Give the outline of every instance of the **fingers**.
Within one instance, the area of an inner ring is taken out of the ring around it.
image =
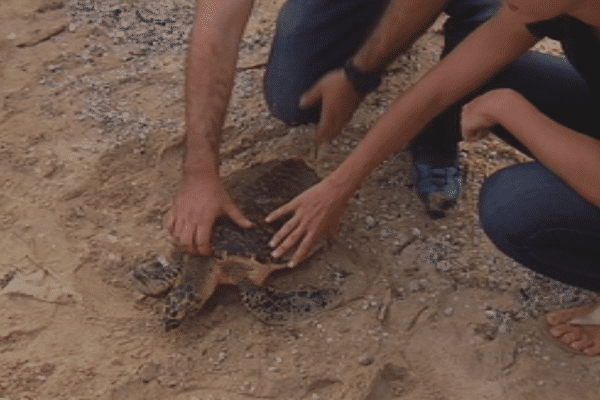
[[[280,230],[274,235],[269,244],[272,247],[277,247],[283,238],[284,238],[295,228],[296,228],[299,222],[299,217],[295,214],[291,219],[286,222]],[[276,254],[274,257],[278,257]]]
[[[169,218],[168,223],[171,233],[175,238],[179,246],[186,251],[192,254],[198,254],[209,255],[212,250],[210,241],[212,229],[212,223],[208,225],[209,229],[201,229],[201,225],[189,222],[189,219],[176,217],[174,212]]]
[[[294,211],[295,207],[295,203],[296,202],[292,201],[275,210],[266,217],[265,220],[266,223],[270,223]]]
[[[305,236],[297,250],[288,265],[289,268],[293,268],[305,259],[308,255],[314,244],[314,234],[310,233]]]
[[[193,254],[210,255],[212,250],[211,245],[212,225],[214,224],[211,223],[206,230],[207,226],[208,225],[204,225],[204,229],[201,229],[201,226],[197,226],[195,230],[194,243],[192,243],[194,250]]]
[[[245,216],[235,205],[232,205],[227,208],[226,212],[229,217],[238,225],[242,227],[247,229],[252,227],[253,223],[248,219]]]
[[[272,254],[274,258],[278,258],[288,253],[290,249],[292,249],[300,240],[304,234],[305,229],[298,227],[291,232],[285,239],[276,249]]]
[[[326,101],[322,106],[320,120],[315,132],[315,141],[319,144],[329,140],[330,137],[335,136],[333,133],[336,130],[337,126],[333,115],[330,111],[330,106]]]
[[[182,218],[176,218],[174,224],[173,232],[172,233],[180,247],[189,252],[196,255],[196,251],[194,245],[194,237],[196,230],[194,226]]]

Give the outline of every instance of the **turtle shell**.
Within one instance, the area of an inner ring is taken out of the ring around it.
[[[226,178],[225,182],[230,194],[244,214],[253,221],[254,227],[247,229],[240,227],[228,218],[219,218],[214,225],[213,238],[214,255],[210,257],[188,257],[181,269],[179,284],[168,294],[165,321],[168,330],[177,327],[191,310],[201,308],[212,295],[219,284],[230,284],[244,287],[244,299],[252,299],[251,288],[260,288],[272,271],[287,267],[282,259],[276,259],[271,256],[272,249],[268,244],[275,232],[285,223],[289,216],[269,224],[264,222],[265,217],[274,210],[287,203],[320,180],[317,174],[300,159],[288,159],[281,161],[272,161],[256,165],[233,173]],[[243,301],[250,308],[256,301]],[[271,297],[276,295],[269,292]]]

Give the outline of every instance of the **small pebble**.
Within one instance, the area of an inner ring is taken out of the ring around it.
[[[374,361],[374,357],[372,354],[366,353],[359,357],[358,362],[360,365],[365,366],[371,365]]]
[[[222,342],[226,340],[229,336],[231,332],[230,330],[225,330],[227,331],[217,332],[216,331],[215,338],[215,342]]]
[[[489,319],[493,319],[497,317],[497,312],[495,310],[489,309],[484,311],[484,315]]]
[[[412,232],[413,236],[420,237],[422,233],[420,229],[416,228],[412,228]]]
[[[410,291],[415,292],[417,292],[421,290],[422,288],[421,282],[414,280],[410,282],[409,283],[408,287]]]
[[[451,307],[449,307],[444,310],[444,314],[447,316],[450,316],[454,314],[454,309]]]
[[[438,262],[436,266],[439,271],[442,272],[448,272],[452,270],[452,266],[449,261],[445,260]]]
[[[376,226],[376,222],[374,218],[371,216],[367,216],[365,220],[367,227],[367,229],[371,229]]]
[[[510,333],[510,328],[508,325],[508,324],[503,322],[503,323],[499,325],[498,329],[498,333],[501,334],[506,334]]]

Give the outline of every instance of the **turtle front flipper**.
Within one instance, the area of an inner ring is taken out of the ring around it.
[[[217,284],[213,258],[204,256],[192,256],[186,253],[182,258],[182,269],[178,281],[178,285],[167,295],[165,303],[165,326],[167,331],[178,327],[186,317],[200,310],[211,296],[216,288]]]
[[[197,298],[195,294],[197,288],[192,284],[186,284],[175,287],[169,294],[166,299],[165,322],[165,327],[167,331],[178,327],[193,308],[195,308],[193,303]]]

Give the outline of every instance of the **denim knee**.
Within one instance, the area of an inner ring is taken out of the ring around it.
[[[278,18],[276,32],[265,75],[265,95],[268,106],[274,115],[288,124],[295,125],[305,123],[318,122],[320,114],[320,104],[308,109],[300,109],[298,105],[301,95],[308,90],[323,76],[328,72],[341,67],[356,51],[378,21],[389,0],[346,0],[342,1],[320,0],[288,0],[281,10]]]
[[[313,12],[311,8],[298,1],[288,1],[282,8],[279,14],[275,39],[264,78],[264,93],[266,102],[272,114],[279,119],[289,125],[296,125],[304,123],[319,122],[319,110],[314,108],[306,110],[300,109],[298,105],[300,97],[308,88],[304,78],[306,71],[299,70],[302,66],[299,61],[302,54],[295,54],[299,49],[297,43],[302,41],[301,37],[304,36],[304,32],[311,29],[310,19]]]
[[[536,163],[527,163],[506,168],[495,173],[484,182],[480,194],[479,208],[480,222],[483,229],[493,242],[504,251],[510,254],[516,250],[535,230],[537,224],[543,216],[538,214],[539,210],[536,206],[536,194],[531,185],[531,167]]]

